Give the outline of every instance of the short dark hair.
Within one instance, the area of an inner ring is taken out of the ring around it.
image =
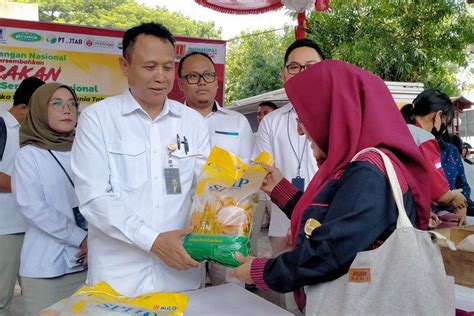
[[[290,45],[287,49],[284,58],[284,62],[285,66],[291,52],[298,48],[302,47],[306,47],[313,48],[319,55],[324,61],[325,57],[325,56],[322,51],[318,44],[310,39],[306,38],[302,39],[297,40]]]
[[[274,110],[278,109],[277,105],[274,103],[270,101],[265,101],[261,102],[258,106],[259,107],[263,106],[267,106],[273,109]]]
[[[169,41],[174,48],[175,40],[171,32],[163,25],[158,23],[151,22],[149,23],[143,23],[140,25],[129,29],[125,32],[122,43],[123,47],[122,53],[124,58],[128,59],[130,57],[130,53],[135,43],[138,36],[142,34],[147,35],[151,35],[159,38],[165,41]]]
[[[211,57],[207,54],[202,52],[193,52],[186,55],[180,59],[178,67],[178,76],[181,77],[181,74],[182,66],[185,60],[192,56],[196,55],[200,55],[206,58],[213,64],[215,70],[215,64]]]
[[[38,78],[34,77],[31,77],[24,79],[20,84],[14,94],[13,99],[13,106],[24,104],[29,105],[29,101],[33,93],[41,86],[45,84],[46,83],[42,80]]]

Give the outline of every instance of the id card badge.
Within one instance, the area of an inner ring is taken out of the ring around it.
[[[296,176],[298,177],[293,178],[291,182],[293,186],[297,188],[300,191],[304,192],[305,180],[306,179],[299,177],[301,176]]]
[[[177,195],[182,193],[181,188],[181,186],[179,168],[177,168],[170,167],[164,169],[165,178],[166,190],[167,195]]]
[[[71,210],[73,210],[73,213],[75,221],[77,226],[86,231],[88,231],[88,225],[87,221],[84,217],[80,212],[78,207],[75,207]]]

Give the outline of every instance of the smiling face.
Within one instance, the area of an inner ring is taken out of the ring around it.
[[[173,45],[168,40],[149,35],[140,34],[137,38],[127,58],[120,57],[120,64],[123,71],[127,78],[131,94],[132,94],[140,105],[145,109],[152,109],[161,108],[164,104],[168,93],[172,90],[175,76],[175,50]]]
[[[48,102],[48,124],[50,128],[59,133],[66,134],[70,132],[75,128],[77,121],[77,103],[72,94],[67,88],[59,88],[53,93]]]
[[[195,109],[204,109],[213,106],[217,92],[218,87],[216,77],[213,82],[206,82],[203,77],[199,77],[199,81],[194,84],[190,84],[186,78],[179,79],[179,87],[185,96],[187,105]],[[210,60],[201,55],[194,55],[189,57],[183,62],[181,70],[181,77],[197,75],[214,74],[216,71],[214,66]]]

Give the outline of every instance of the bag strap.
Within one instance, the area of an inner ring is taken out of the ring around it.
[[[3,118],[4,117],[0,117],[0,161],[2,161],[4,152],[6,147],[7,137],[7,131],[6,124]]]
[[[385,167],[392,191],[397,207],[399,215],[397,221],[397,228],[404,227],[413,227],[406,213],[403,201],[403,196],[399,182],[395,171],[392,163],[389,157],[383,152],[376,148],[371,147],[362,150],[354,156],[351,162],[355,161],[361,154],[368,152],[374,152],[379,154],[382,158]],[[432,230],[427,232],[434,237],[439,245],[447,246],[450,250],[456,250],[456,247],[453,242],[441,234]]]
[[[354,156],[351,162],[355,161],[360,155],[369,152],[374,152],[380,155],[383,161],[387,174],[392,192],[398,211],[397,228],[404,227],[414,227],[408,218],[404,204],[403,198],[403,194],[394,168],[392,163],[389,157],[384,153],[378,149],[373,147],[371,147],[362,150]]]
[[[74,189],[74,184],[72,180],[67,172],[61,163],[58,159],[52,152],[53,151],[49,150],[48,151],[53,157],[59,165],[66,176],[71,184]]]

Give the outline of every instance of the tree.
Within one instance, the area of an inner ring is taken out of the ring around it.
[[[414,81],[423,82],[426,88],[437,88],[452,95],[457,93],[456,74],[459,66],[463,67],[467,65],[468,57],[468,45],[474,42],[474,18],[468,13],[464,1],[445,0],[429,1],[383,0],[379,1],[361,0],[356,1],[332,0],[330,13],[314,13],[309,17],[311,37],[318,42],[329,58],[345,60],[377,74],[387,81]]]
[[[122,29],[126,29],[144,22],[158,22],[166,26],[173,34],[187,36],[215,39],[220,39],[221,35],[221,29],[216,28],[214,22],[209,22],[197,21],[178,13],[174,13],[158,6],[154,8],[150,8],[143,5],[139,4],[134,0],[66,0],[21,0],[17,2],[37,3],[39,6],[39,11],[40,21],[101,27]]]
[[[293,40],[293,34],[288,27],[283,34],[285,35],[280,35],[273,31],[260,31],[252,33],[248,33],[242,32],[239,38],[230,41],[227,48],[226,69],[225,96],[226,105],[237,100],[281,88],[280,72],[283,66],[283,59],[285,50]]]

